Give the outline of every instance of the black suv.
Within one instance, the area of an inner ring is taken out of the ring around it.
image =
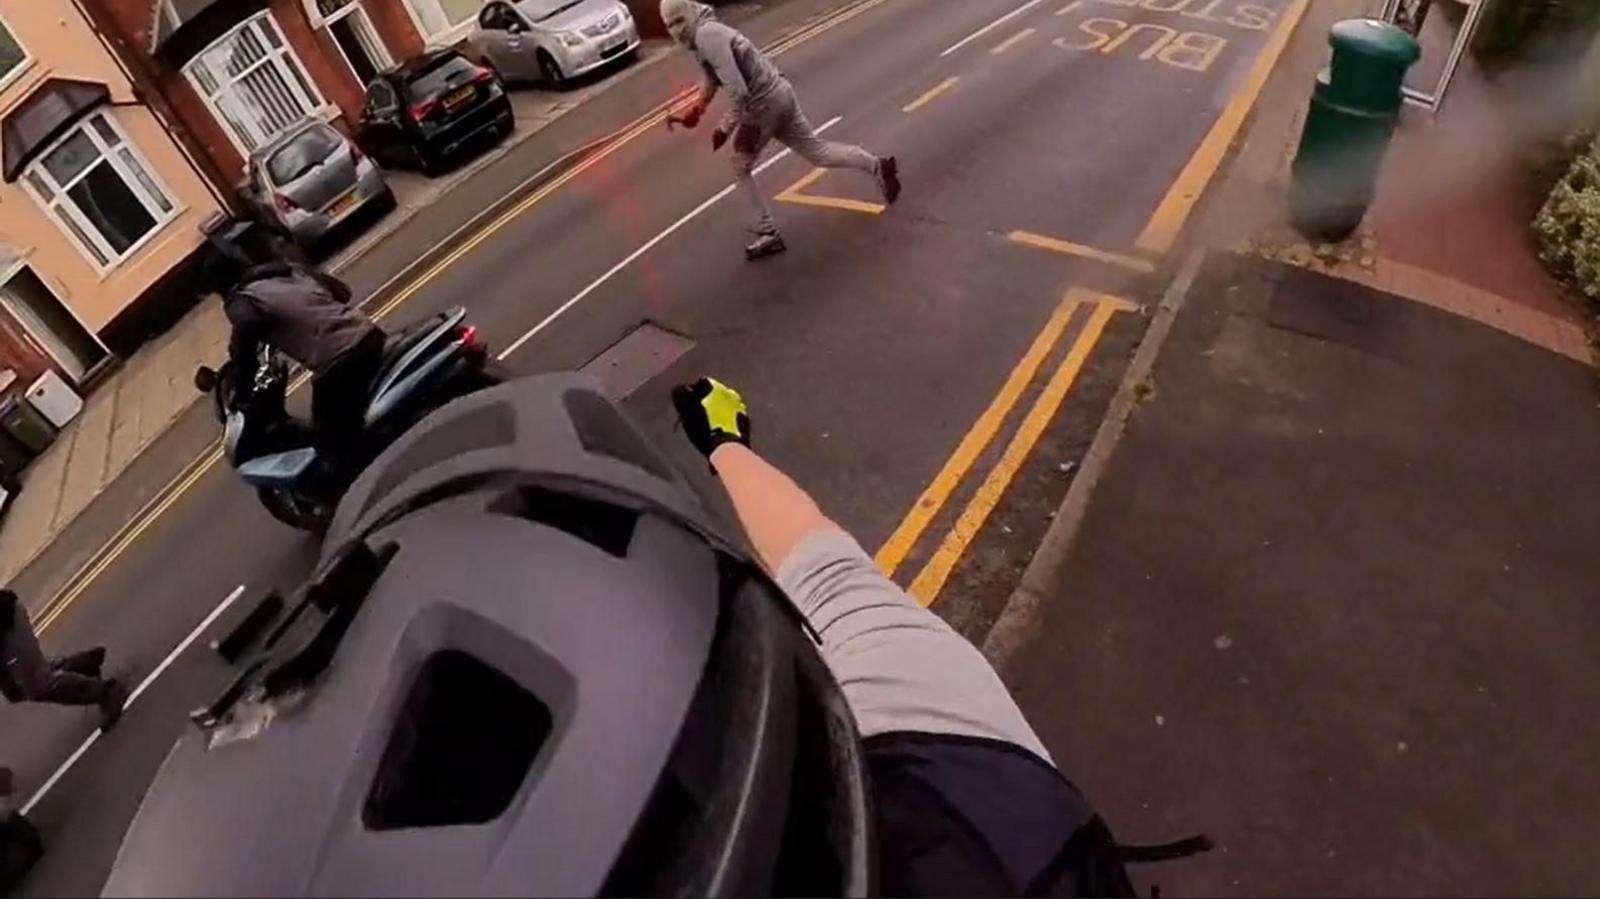
[[[453,49],[432,49],[379,75],[368,87],[357,136],[357,145],[382,164],[391,167],[414,167],[431,176],[445,169],[456,156],[480,139],[497,140],[511,133],[515,123],[512,107],[498,76]]]

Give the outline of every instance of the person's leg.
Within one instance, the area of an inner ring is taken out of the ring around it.
[[[319,453],[334,459],[340,459],[352,454],[362,431],[367,402],[382,361],[384,340],[381,334],[375,334],[356,345],[313,383],[312,410],[313,431]]]
[[[901,190],[897,160],[893,157],[878,157],[859,146],[830,141],[822,139],[811,125],[792,90],[786,90],[774,95],[772,100],[780,117],[774,134],[777,140],[817,167],[826,169],[843,168],[858,170],[874,176],[886,202],[893,204],[898,200]]]
[[[758,127],[740,125],[733,137],[732,166],[735,179],[752,213],[752,232],[756,234],[775,234],[777,230],[771,210],[754,176],[753,171],[767,138]]]
[[[102,726],[107,729],[114,725],[120,714],[125,695],[116,681],[78,673],[48,661],[44,656],[32,627],[22,606],[18,604],[13,613],[13,622],[0,653],[10,679],[19,688],[26,701],[65,705],[99,705],[102,713]]]
[[[100,677],[106,654],[105,647],[96,647],[53,660],[51,666],[81,675],[96,677]]]

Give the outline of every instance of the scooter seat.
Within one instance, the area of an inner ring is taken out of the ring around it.
[[[382,355],[379,375],[380,379],[399,363],[406,353],[425,339],[438,325],[443,316],[435,316],[413,325],[392,336],[386,341]]]

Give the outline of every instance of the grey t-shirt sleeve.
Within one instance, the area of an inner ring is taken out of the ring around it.
[[[842,688],[864,737],[897,732],[946,734],[995,739],[1023,747],[1049,762],[1051,758],[999,678],[978,649],[930,611],[922,608],[879,570],[857,541],[842,531],[825,531],[808,536],[783,563],[775,579],[821,637],[823,656]]]

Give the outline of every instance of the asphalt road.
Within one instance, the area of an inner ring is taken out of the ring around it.
[[[1086,443],[1146,321],[1136,308],[1159,288],[1162,259],[1134,253],[1179,177],[1291,4],[1156,0],[1034,0],[870,0],[856,13],[781,56],[812,121],[835,137],[899,156],[907,195],[881,215],[858,207],[877,199],[870,179],[836,172],[803,187],[804,201],[774,204],[791,252],[753,265],[742,257],[747,210],[731,195],[727,160],[711,155],[707,134],[648,129],[600,157],[414,290],[392,319],[401,323],[462,302],[495,348],[515,347],[508,364],[524,372],[582,367],[646,321],[686,339],[690,350],[628,397],[627,406],[696,478],[704,468],[674,433],[665,394],[671,383],[708,372],[740,387],[753,407],[761,450],[807,485],[836,518],[971,636],[981,636],[1068,482],[1060,470]],[[248,601],[271,587],[292,589],[315,556],[314,545],[271,521],[223,465],[202,476],[63,612],[45,635],[51,647],[107,644],[121,673],[137,684],[170,659],[115,733],[89,747],[32,809],[52,849],[24,890],[36,895],[97,892],[144,790],[192,708],[214,694],[227,672],[203,647],[170,654],[219,604],[241,586]],[[53,708],[0,708],[5,760],[31,795],[85,739],[87,715]],[[678,58],[653,68],[556,126],[605,134],[694,80],[694,66]],[[760,176],[768,195],[778,195],[811,171],[800,159],[780,158]],[[1039,236],[1030,246],[1011,239],[1019,231]]]

